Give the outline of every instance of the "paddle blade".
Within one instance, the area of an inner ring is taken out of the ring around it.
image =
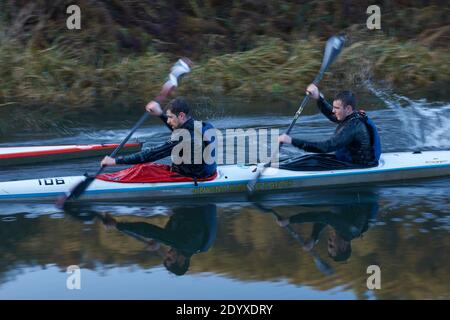
[[[263,169],[261,170],[259,170],[255,177],[250,181],[247,184],[247,197],[251,197],[254,193],[256,190],[256,185],[258,181],[262,174]]]
[[[63,209],[64,208],[67,201],[72,199],[76,199],[80,197],[89,186],[95,179],[95,177],[86,177],[85,179],[73,187],[69,193],[59,198],[58,199],[56,203],[57,208]]]
[[[339,35],[341,36],[333,36],[329,38],[326,44],[324,55],[322,63],[320,70],[320,74],[323,74],[330,64],[334,61],[341,51],[344,45],[345,41],[345,40],[344,36]]]

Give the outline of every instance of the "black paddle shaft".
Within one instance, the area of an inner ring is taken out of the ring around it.
[[[129,133],[120,144],[120,145],[116,147],[110,155],[110,157],[114,158],[128,141],[135,132],[147,119],[150,115],[150,113],[149,112],[145,112],[138,121]],[[102,166],[97,172],[95,175],[96,176],[98,175],[104,170],[105,166]]]

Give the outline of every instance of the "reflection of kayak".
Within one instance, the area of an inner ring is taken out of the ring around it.
[[[29,164],[44,162],[48,162],[60,160],[65,160],[90,157],[97,156],[106,155],[112,152],[119,144],[89,144],[87,145],[66,145],[44,146],[14,147],[0,147],[0,166],[10,165]],[[122,152],[134,152],[139,151],[141,147],[141,143],[131,143],[125,145],[122,150]]]
[[[450,151],[430,151],[419,153],[387,153],[382,155],[379,166],[374,168],[330,171],[291,171],[272,168],[266,169],[257,186],[257,190],[266,191],[288,189],[299,189],[313,187],[322,187],[394,181],[450,175]],[[256,166],[228,165],[218,167],[218,177],[213,181],[198,182],[198,186],[191,182],[147,183],[124,183],[95,180],[79,200],[105,200],[154,199],[178,197],[192,197],[245,192],[247,183],[255,176]],[[45,201],[53,201],[66,192],[77,183],[84,179],[84,176],[72,176],[41,179],[24,180],[8,182],[0,182],[0,201],[23,201],[30,200]]]

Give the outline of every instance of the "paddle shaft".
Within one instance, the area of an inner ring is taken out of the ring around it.
[[[138,128],[145,122],[150,115],[150,113],[149,112],[145,112],[138,121],[129,133],[120,144],[120,145],[116,147],[110,155],[110,157],[114,158],[120,151],[127,142]],[[95,176],[99,175],[104,169],[107,166],[103,166],[96,172]]]
[[[308,92],[302,101],[291,123],[285,133],[287,135],[291,132],[296,122],[300,116],[307,103],[308,103],[310,98],[310,94]],[[263,168],[258,174],[255,180],[258,180],[265,170],[265,168],[270,167],[272,163],[274,158],[279,152],[283,144],[284,143],[280,143],[277,149],[272,155],[270,161],[266,164],[265,164]],[[313,82],[316,86],[319,83],[322,78],[325,71],[326,70],[321,70],[314,80]]]

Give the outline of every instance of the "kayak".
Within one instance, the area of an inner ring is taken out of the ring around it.
[[[293,171],[267,167],[256,186],[256,190],[261,191],[287,190],[320,187],[329,187],[345,185],[353,185],[445,176],[450,174],[450,151],[427,151],[421,152],[384,153],[381,157],[378,167],[359,169],[323,171]],[[263,164],[256,165],[229,165],[219,166],[217,178],[210,181],[199,182],[196,186],[194,182],[125,183],[95,180],[77,201],[118,201],[173,198],[184,197],[191,198],[223,194],[244,193],[248,182],[254,178],[257,170],[261,169]],[[0,202],[17,201],[53,201],[66,193],[75,185],[83,180],[85,176],[69,176],[4,182],[0,182]]]
[[[106,155],[112,152],[119,144],[88,144],[86,145],[65,145],[43,146],[11,147],[0,147],[0,166],[13,165],[30,164],[82,158]],[[141,143],[132,143],[124,145],[122,152],[134,152],[139,151],[141,147]]]

